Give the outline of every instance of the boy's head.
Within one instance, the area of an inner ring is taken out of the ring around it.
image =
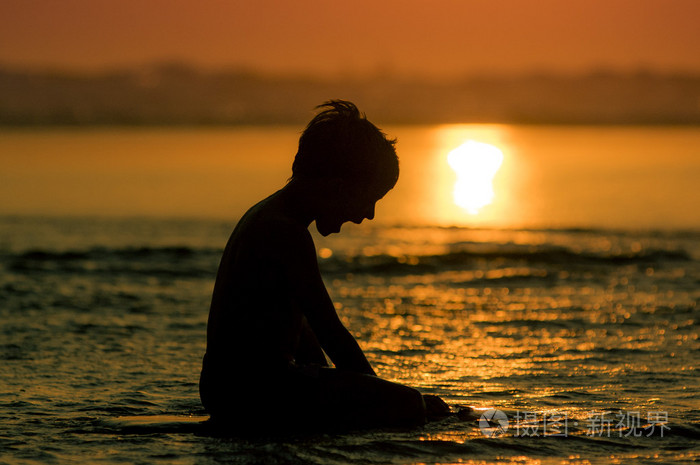
[[[300,137],[298,150],[292,168],[292,179],[338,178],[368,190],[379,192],[382,196],[392,188],[398,180],[399,170],[398,160],[394,146],[396,141],[389,138],[362,115],[353,103],[341,100],[331,100],[317,107],[322,110],[310,122]]]

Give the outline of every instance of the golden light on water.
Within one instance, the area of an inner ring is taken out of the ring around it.
[[[478,214],[480,209],[492,203],[494,198],[493,179],[503,163],[503,152],[496,146],[472,140],[468,141],[448,153],[447,160],[451,168],[455,171],[457,178],[454,187],[454,203],[473,215]]]

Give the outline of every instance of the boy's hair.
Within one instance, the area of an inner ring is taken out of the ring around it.
[[[293,162],[291,179],[308,178],[337,177],[366,184],[385,192],[393,188],[399,177],[399,164],[395,149],[396,139],[390,139],[361,113],[352,102],[340,100],[329,100],[315,109],[323,109],[310,122],[300,137],[298,151]]]

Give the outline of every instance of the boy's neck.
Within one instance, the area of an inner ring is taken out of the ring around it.
[[[292,179],[277,193],[284,206],[285,212],[308,228],[318,215],[323,203],[327,202],[327,197],[323,191],[322,184],[313,180],[306,180]]]

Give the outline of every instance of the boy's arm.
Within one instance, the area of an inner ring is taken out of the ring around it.
[[[321,277],[316,256],[316,251],[310,235],[306,229],[301,230],[294,228],[285,235],[283,247],[287,274],[291,290],[300,305],[310,325],[322,347],[337,368],[365,374],[376,375],[354,337],[350,333],[344,326],[339,318]]]

